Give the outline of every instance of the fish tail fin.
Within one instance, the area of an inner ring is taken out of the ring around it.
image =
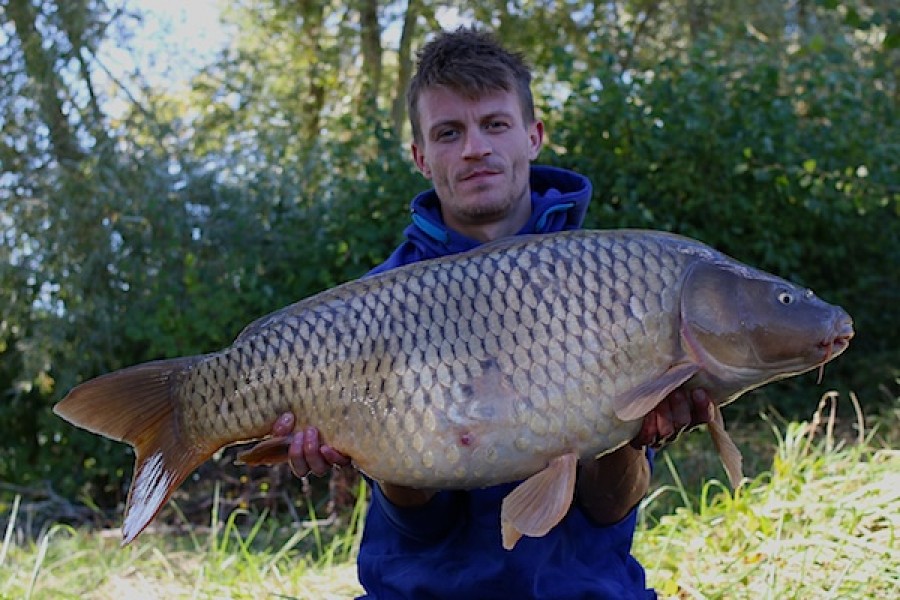
[[[217,450],[217,446],[198,447],[180,431],[174,394],[181,375],[199,361],[200,356],[147,363],[113,372],[88,381],[71,390],[67,396],[54,406],[54,412],[72,424],[112,439],[130,444],[135,450],[135,468],[128,496],[123,527],[123,544],[128,544],[141,533],[184,479]]]

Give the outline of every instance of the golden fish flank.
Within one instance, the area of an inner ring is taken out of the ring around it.
[[[316,425],[330,445],[347,455],[372,478],[401,485],[431,488],[471,488],[524,479],[503,505],[503,545],[512,547],[520,535],[543,535],[569,510],[576,459],[611,452],[635,436],[645,415],[678,386],[703,386],[723,405],[754,387],[818,367],[845,350],[854,331],[846,312],[781,279],[743,265],[694,240],[659,232],[618,230],[574,232],[508,239],[462,254],[411,265],[323,292],[253,322],[230,347],[208,355],[153,362],[108,374],[78,386],[54,408],[57,413],[77,425],[136,446],[136,466],[123,529],[126,543],[139,534],[186,476],[222,446],[266,436],[277,416],[290,409],[301,426]],[[733,483],[740,482],[740,455],[726,434],[718,411],[710,429]],[[268,439],[243,457],[247,463],[272,462],[286,454],[286,440]]]

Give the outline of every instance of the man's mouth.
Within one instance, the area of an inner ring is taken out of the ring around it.
[[[459,179],[462,181],[467,181],[479,179],[496,175],[500,174],[500,171],[489,169],[479,169],[468,172]]]

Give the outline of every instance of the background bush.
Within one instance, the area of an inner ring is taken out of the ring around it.
[[[113,507],[125,497],[132,459],[127,447],[72,428],[52,414],[51,407],[76,383],[111,370],[151,359],[206,352],[226,346],[249,321],[301,298],[360,275],[384,259],[401,239],[411,197],[427,185],[408,160],[401,97],[412,51],[435,23],[437,3],[411,1],[406,20],[380,7],[379,18],[401,20],[408,35],[381,65],[371,50],[362,51],[372,21],[327,19],[335,14],[356,14],[356,8],[268,2],[235,7],[229,16],[238,27],[233,44],[195,77],[185,95],[156,90],[141,77],[121,84],[126,110],[113,116],[98,85],[98,47],[135,24],[130,13],[98,4],[10,1],[0,8],[6,42],[0,55],[0,220],[3,224],[0,319],[0,481],[0,494],[47,486],[67,498]],[[900,195],[897,105],[898,36],[897,9],[863,2],[767,3],[755,10],[740,3],[611,3],[616,12],[600,12],[588,3],[523,2],[502,16],[478,2],[471,13],[535,62],[539,108],[550,135],[540,161],[572,168],[593,179],[595,195],[587,222],[590,227],[650,227],[694,236],[746,262],[798,282],[851,312],[858,332],[849,352],[826,371],[825,386],[856,391],[869,412],[889,409],[895,402],[900,371]],[[772,404],[788,416],[807,417],[821,390],[809,375],[765,388],[727,413],[733,418],[752,418],[760,404]]]

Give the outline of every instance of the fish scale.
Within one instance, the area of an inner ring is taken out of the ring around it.
[[[410,486],[468,487],[490,484],[492,475],[476,461],[490,456],[516,479],[535,469],[536,458],[521,456],[534,447],[551,454],[572,450],[586,456],[620,445],[635,434],[640,423],[609,423],[614,395],[668,366],[646,358],[648,346],[659,350],[676,343],[671,330],[647,318],[648,332],[634,313],[648,314],[645,305],[674,305],[676,269],[640,268],[642,256],[658,256],[662,248],[651,238],[625,241],[571,235],[564,239],[520,240],[498,252],[482,251],[457,262],[425,264],[399,276],[353,282],[312,306],[304,302],[279,322],[256,332],[252,327],[218,359],[199,364],[184,379],[209,378],[208,369],[229,374],[228,394],[218,402],[233,402],[232,410],[205,411],[213,398],[199,389],[184,396],[183,428],[192,439],[215,437],[223,443],[263,435],[281,412],[293,411],[301,423],[315,424],[330,444],[351,456],[372,477]],[[461,432],[478,429],[482,422],[499,422],[504,429],[459,449]],[[364,401],[372,404],[380,420],[347,423],[348,406]],[[389,324],[377,321],[379,315],[390,315],[397,298],[418,298],[402,321],[391,316]],[[397,441],[397,456],[373,458],[381,453],[379,437],[410,436],[417,431],[421,436]],[[270,372],[273,361],[291,384],[273,387]],[[363,398],[356,383],[365,378],[367,390],[388,390],[392,393]],[[473,404],[471,389],[486,384],[488,397]],[[632,301],[624,304],[598,292],[611,289]],[[373,349],[401,348],[392,362]],[[493,357],[491,371],[486,374],[479,364]],[[476,451],[487,442],[494,449],[491,454]],[[648,275],[660,280],[652,288],[644,280]],[[426,462],[421,457],[424,446],[433,449]],[[560,435],[565,425],[577,425],[566,435]],[[639,350],[629,352],[626,344],[638,344]],[[673,356],[674,348],[657,355]],[[543,327],[535,330],[536,314]],[[503,408],[488,408],[496,400]],[[683,263],[690,255],[676,254]],[[377,333],[377,345],[369,335]]]
[[[146,363],[99,377],[73,389],[54,409],[75,424],[136,446],[136,466],[123,529],[126,542],[134,539],[188,474],[222,446],[266,437],[280,414],[294,412],[298,426],[316,426],[325,441],[374,479],[410,487],[466,489],[525,479],[503,502],[503,545],[511,548],[520,535],[542,535],[569,510],[576,461],[612,451],[635,437],[645,416],[677,386],[705,387],[718,404],[727,404],[748,389],[820,366],[844,351],[854,330],[847,314],[786,281],[744,265],[694,240],[661,232],[620,230],[571,232],[505,239],[465,253],[410,265],[330,289],[255,321],[227,348],[211,354]],[[710,430],[732,480],[740,480],[740,455],[726,434],[716,407]],[[250,464],[283,460],[289,439],[269,439],[242,456]]]

